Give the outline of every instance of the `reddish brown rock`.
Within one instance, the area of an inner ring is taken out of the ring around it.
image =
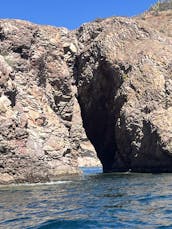
[[[21,182],[34,182],[47,181],[57,179],[59,174],[70,174],[79,172],[77,165],[77,159],[72,150],[70,135],[70,125],[73,109],[73,94],[71,88],[71,74],[64,58],[64,50],[63,45],[65,41],[71,42],[68,37],[69,33],[67,29],[56,29],[52,27],[46,27],[34,25],[28,22],[16,20],[0,20],[0,70],[1,76],[0,80],[1,84],[0,111],[1,115],[0,122],[0,159],[1,163],[0,170],[0,183]]]
[[[163,33],[150,26],[148,21],[137,18],[129,19],[120,17],[96,21],[82,26],[78,32],[78,39],[80,43],[80,53],[77,60],[78,66],[78,70],[76,78],[78,89],[78,97],[85,129],[88,136],[94,146],[101,161],[105,172],[118,171],[153,172],[172,172],[172,153],[171,149],[172,137],[171,133],[172,129],[171,111],[172,103],[171,71],[172,55],[172,40],[170,34]],[[160,24],[170,23],[172,14],[168,14]],[[154,16],[154,21],[159,20],[160,14],[159,17]]]
[[[59,175],[79,173],[78,165],[86,166],[99,165],[95,151],[102,164],[105,172],[118,171],[157,172],[172,172],[172,109],[172,44],[171,35],[165,28],[170,28],[172,16],[171,11],[166,12],[162,11],[156,16],[150,12],[132,19],[119,17],[114,17],[85,24],[75,31],[69,31],[64,28],[56,28],[48,26],[39,26],[28,22],[17,20],[0,20],[0,184],[26,182],[43,182],[57,179]]]

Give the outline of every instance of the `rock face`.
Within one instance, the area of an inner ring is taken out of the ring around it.
[[[149,27],[149,24],[140,18],[131,19],[121,18],[109,18],[101,21],[96,21],[90,24],[83,25],[78,32],[78,39],[81,45],[80,54],[78,55],[77,64],[78,71],[76,76],[76,80],[78,88],[78,98],[81,109],[83,121],[87,135],[93,144],[102,163],[105,172],[118,171],[153,172],[172,172],[172,59],[172,40],[170,36],[166,34]],[[171,13],[168,19],[172,19]]]
[[[72,126],[70,131],[70,135],[72,139],[72,142],[73,146],[72,146],[74,153],[77,157],[78,166],[81,167],[90,167],[101,166],[100,160],[97,157],[95,150],[93,146],[88,139],[86,135],[85,131],[83,127],[81,116],[80,108],[76,98],[74,98],[74,105],[72,121]]]
[[[27,22],[2,20],[0,23],[0,59],[1,73],[0,84],[1,88],[0,109],[1,116],[0,123],[0,183],[6,182],[8,176],[8,182],[34,182],[52,180],[59,174],[74,173],[78,173],[76,157],[72,151],[70,139],[70,132],[73,108],[73,94],[71,86],[71,78],[70,71],[64,59],[64,45],[72,42],[72,37],[69,42],[67,29],[55,29],[51,27],[41,27]]]
[[[149,14],[131,19],[118,17],[114,17],[85,24],[75,31],[69,31],[64,28],[56,28],[48,26],[39,26],[31,23],[18,20],[0,20],[0,183],[36,182],[54,180],[61,174],[71,174],[79,172],[78,166],[98,165],[100,161],[96,159],[95,149],[103,166],[104,172],[119,171],[158,172],[172,172],[172,44],[171,33],[164,32],[166,24],[170,29],[172,17],[168,10],[168,13],[163,12],[156,16]],[[88,137],[93,145],[89,142]]]
[[[84,150],[81,146],[83,141],[91,145],[87,138],[83,137],[85,132],[82,126],[81,118],[75,96],[77,87],[73,85],[73,68],[75,56],[77,49],[77,43],[76,36],[64,28],[55,28],[48,26],[39,26],[28,22],[17,20],[1,20],[0,23],[0,118],[0,183],[27,182],[34,182],[54,180],[60,175],[67,174],[79,173],[78,162],[80,156],[79,151]],[[78,113],[75,117],[80,124],[76,127],[73,113]],[[95,159],[96,154],[94,149],[88,149],[92,154]],[[81,133],[76,137],[73,131]],[[94,160],[90,165],[94,165]],[[79,165],[85,165],[84,162]]]

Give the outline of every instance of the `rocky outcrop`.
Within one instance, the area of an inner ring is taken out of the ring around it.
[[[75,31],[69,31],[64,28],[56,28],[48,26],[39,26],[31,23],[18,20],[0,20],[0,183],[35,182],[54,180],[60,175],[67,174],[79,173],[78,166],[99,165],[95,151],[103,166],[104,172],[119,171],[156,172],[172,172],[172,166],[172,74],[172,45],[171,34],[162,31],[170,22],[172,14],[163,12],[157,16],[149,14],[130,19],[118,17],[114,17],[85,24]]]
[[[84,134],[80,113],[75,97],[76,93],[72,76],[75,57],[77,50],[77,42],[75,34],[70,32],[64,28],[55,28],[48,26],[39,26],[28,22],[17,20],[1,20],[0,23],[0,118],[0,183],[36,182],[54,180],[60,175],[67,174],[79,173],[78,164],[81,150],[86,153],[87,149],[83,149],[82,142],[86,142],[90,148],[91,144]],[[94,148],[88,150],[91,155],[95,159],[96,155]],[[75,119],[79,122],[79,126],[75,125]],[[91,160],[91,166],[96,163]],[[80,133],[76,138],[76,132]],[[85,165],[84,162],[79,165]],[[76,117],[72,116],[76,113]]]
[[[27,22],[2,20],[0,23],[0,59],[1,73],[0,84],[1,88],[0,109],[1,116],[0,123],[0,183],[7,182],[32,182],[45,181],[55,179],[59,174],[74,173],[78,173],[77,164],[77,158],[73,153],[71,145],[70,132],[73,108],[73,94],[71,86],[71,76],[70,71],[64,59],[66,46],[70,45],[73,38],[68,38],[69,34],[67,29],[57,29],[50,27],[41,27]]]
[[[172,151],[171,145],[172,145],[172,77],[171,73],[172,53],[172,42],[171,37],[146,26],[147,24],[140,19],[128,19],[120,18],[110,18],[82,26],[78,32],[78,38],[81,47],[77,62],[78,71],[76,77],[78,88],[78,98],[81,109],[84,126],[87,134],[93,144],[102,163],[105,172],[118,171],[153,172],[172,172],[172,159],[171,155]]]

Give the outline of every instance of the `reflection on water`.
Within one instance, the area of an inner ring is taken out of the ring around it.
[[[102,174],[99,168],[90,169],[83,169],[84,176],[67,177],[63,180],[48,184],[36,185],[25,185],[0,187],[0,228],[11,228],[15,229],[32,228],[94,228],[172,228],[172,174],[160,174],[156,175],[148,174]]]

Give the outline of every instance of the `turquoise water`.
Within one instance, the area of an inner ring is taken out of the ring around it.
[[[0,187],[0,228],[9,229],[53,229],[58,228],[67,229],[74,229],[101,228],[105,229],[110,228],[172,228],[172,174],[136,174],[132,173],[120,174],[102,174],[100,168],[85,168],[83,176],[66,177],[54,183],[34,185],[25,185],[4,187]]]

